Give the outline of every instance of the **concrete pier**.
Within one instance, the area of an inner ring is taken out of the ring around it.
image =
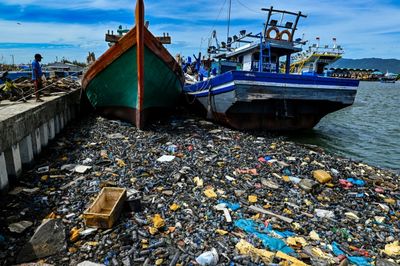
[[[76,90],[66,94],[64,93],[54,96],[44,97],[45,102],[37,103],[32,99],[26,103],[15,103],[4,101],[0,103],[0,193],[6,192],[11,184],[16,181],[21,174],[24,167],[29,167],[37,156],[41,153],[42,149],[48,145],[49,141],[53,140],[62,130],[80,111],[80,91]]]

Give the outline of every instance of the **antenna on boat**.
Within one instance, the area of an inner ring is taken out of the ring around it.
[[[227,43],[229,43],[228,38],[229,38],[230,30],[231,14],[231,12],[232,0],[229,0],[228,16],[228,20],[227,35]]]

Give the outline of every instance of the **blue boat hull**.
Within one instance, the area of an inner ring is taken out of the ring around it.
[[[194,108],[210,119],[233,128],[240,129],[292,130],[307,129],[313,128],[325,115],[353,104],[359,82],[355,80],[349,80],[296,75],[290,75],[240,71],[231,71],[205,81],[186,86],[184,90],[186,95],[193,104]]]

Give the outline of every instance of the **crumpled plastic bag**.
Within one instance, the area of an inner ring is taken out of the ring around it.
[[[259,225],[259,227],[253,220],[245,219],[240,219],[236,221],[235,222],[235,226],[238,227],[244,231],[248,233],[253,234],[257,237],[262,240],[263,245],[272,251],[282,251],[283,253],[290,254],[295,254],[294,250],[288,246],[286,244],[283,240],[276,238],[272,237],[267,234],[268,232],[268,228],[263,225]],[[267,232],[267,233],[262,233],[258,230],[259,228],[262,230]]]

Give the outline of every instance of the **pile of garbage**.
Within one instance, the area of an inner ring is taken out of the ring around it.
[[[28,100],[35,96],[34,93],[34,84],[30,78],[25,77],[21,77],[15,80],[11,80],[7,77],[8,73],[4,71],[4,73],[0,75],[0,80],[3,82],[0,85],[0,101],[4,100],[17,101],[23,101]],[[42,85],[43,89],[40,93],[41,95],[46,96],[61,92],[66,92],[80,88],[79,84],[76,80],[71,77],[64,78],[60,78],[55,76],[55,77],[44,79]]]
[[[398,174],[327,154],[321,148],[301,146],[281,138],[259,133],[233,131],[201,120],[189,118],[175,118],[166,123],[155,123],[149,130],[141,131],[125,123],[92,117],[69,127],[44,153],[32,171],[26,172],[17,185],[2,201],[0,212],[0,265],[7,265],[33,261],[53,265],[379,265],[400,265],[400,180]],[[114,196],[98,196],[105,188],[116,188]]]

